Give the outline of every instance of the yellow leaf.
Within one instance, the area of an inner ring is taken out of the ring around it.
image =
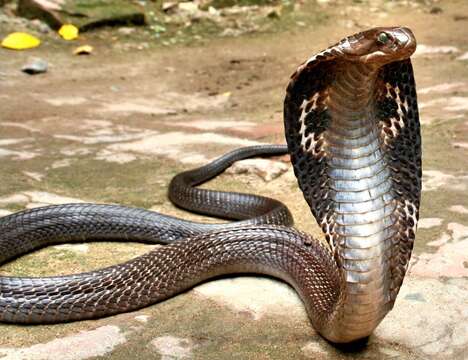
[[[17,50],[21,50],[33,48],[39,46],[41,42],[39,39],[29,34],[21,32],[15,32],[6,36],[3,40],[1,44],[5,48]]]
[[[92,53],[93,51],[93,47],[89,45],[85,45],[77,47],[74,51],[73,50],[74,55],[88,55]]]
[[[66,40],[74,40],[78,38],[78,35],[79,31],[77,27],[71,24],[64,24],[66,25],[62,25],[58,32],[61,37]]]

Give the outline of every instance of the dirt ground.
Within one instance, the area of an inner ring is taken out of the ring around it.
[[[192,44],[168,46],[156,44],[141,46],[140,36],[107,42],[110,29],[84,34],[80,42],[93,44],[96,52],[85,58],[70,54],[75,45],[50,38],[38,49],[22,52],[0,49],[0,217],[30,207],[79,201],[122,204],[142,207],[186,218],[202,219],[174,208],[166,198],[167,184],[176,173],[201,164],[235,147],[260,143],[283,143],[282,102],[289,76],[302,61],[343,37],[368,27],[403,24],[413,29],[420,46],[414,60],[423,135],[423,186],[421,219],[411,268],[393,311],[387,316],[364,348],[352,351],[333,348],[315,333],[296,294],[287,286],[274,280],[254,277],[238,277],[209,282],[174,298],[139,311],[98,320],[50,326],[24,326],[0,325],[0,359],[182,359],[186,358],[205,359],[466,359],[468,355],[468,160],[468,45],[466,31],[468,24],[468,2],[462,0],[413,5],[402,2],[343,2],[303,6],[301,20],[311,13],[310,21],[278,25],[279,30],[228,38],[210,37]],[[137,244],[94,243],[51,247],[11,262],[0,269],[2,275],[49,275],[85,271],[124,261],[148,251],[148,246]],[[278,167],[283,174],[268,182],[258,175],[226,173],[208,184],[210,188],[253,192],[277,198],[290,206],[298,228],[322,237],[300,193],[291,169],[284,171],[281,159],[267,164],[268,168]],[[30,76],[20,72],[21,66],[33,55],[47,59],[51,66],[46,74]],[[9,30],[0,27],[0,38]]]

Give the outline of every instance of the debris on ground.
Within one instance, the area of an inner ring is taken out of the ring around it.
[[[38,19],[34,19],[29,22],[30,28],[38,32],[43,34],[47,34],[51,32],[51,29],[48,24]]]
[[[36,47],[40,45],[41,41],[36,37],[27,33],[21,32],[15,32],[6,36],[1,43],[2,47],[15,50],[24,50]]]
[[[88,55],[92,54],[93,51],[93,47],[89,45],[84,45],[76,48],[73,52],[74,55]]]
[[[77,39],[79,34],[79,29],[75,26],[71,24],[65,24],[63,25],[62,25],[58,32],[61,37],[65,40],[69,41]]]
[[[127,36],[133,34],[135,32],[135,28],[129,27],[120,27],[117,32],[122,35],[126,35]]]
[[[34,75],[43,73],[47,72],[48,68],[48,63],[46,60],[39,58],[33,58],[27,62],[22,68],[21,71],[30,75]]]

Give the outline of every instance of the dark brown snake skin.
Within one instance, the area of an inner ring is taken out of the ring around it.
[[[288,150],[284,145],[251,147],[237,150],[203,167],[179,175],[170,183],[170,199],[179,206],[198,212],[241,221],[225,224],[208,225],[186,221],[144,210],[111,205],[73,204],[27,210],[0,219],[0,263],[4,263],[33,250],[56,243],[101,240],[115,240],[169,243],[131,261],[96,271],[74,275],[38,278],[0,277],[0,320],[9,323],[52,323],[101,317],[141,308],[168,298],[215,276],[249,272],[275,276],[291,284],[302,298],[313,325],[320,334],[332,342],[343,343],[367,337],[392,308],[407,268],[415,236],[421,189],[421,147],[416,93],[410,57],[417,44],[409,28],[374,28],[348,37],[316,55],[301,65],[291,78],[284,104],[285,127]],[[257,155],[282,154],[289,150],[299,184],[314,215],[324,232],[328,245],[292,228],[292,218],[286,207],[278,201],[253,195],[202,190],[194,187],[221,172],[236,160]]]

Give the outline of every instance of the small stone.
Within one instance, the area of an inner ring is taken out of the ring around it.
[[[22,67],[22,72],[32,75],[39,74],[47,72],[48,68],[48,62],[45,60],[38,58],[33,58]]]
[[[170,1],[172,2],[163,2],[161,6],[163,12],[170,12],[176,8],[177,6],[177,2],[174,2]]]
[[[180,2],[178,5],[178,9],[191,15],[192,15],[196,14],[199,10],[198,4],[194,2]]]
[[[89,45],[84,45],[76,48],[73,52],[74,55],[88,55],[92,54],[93,51],[93,47]]]
[[[209,14],[213,16],[220,16],[221,12],[212,6],[211,5],[208,9],[208,14]]]
[[[280,7],[275,7],[268,12],[267,17],[271,19],[279,19],[281,16],[282,12],[282,8]]]
[[[119,29],[118,28],[118,33],[122,35],[126,35],[127,36],[133,34],[135,32],[135,28],[127,27],[123,27]]]
[[[138,315],[137,317],[136,315],[134,319],[142,323],[147,323],[150,317],[151,316],[145,315]]]
[[[90,45],[85,45],[81,46],[78,46],[73,52],[74,55],[91,55],[93,52],[94,48]]]
[[[431,13],[429,14],[439,14],[443,12],[443,9],[442,8],[438,6],[435,6],[431,8],[429,12]]]
[[[38,19],[33,19],[35,20],[31,20],[30,23],[31,27],[44,34],[48,34],[51,30],[51,29],[48,24]]]

